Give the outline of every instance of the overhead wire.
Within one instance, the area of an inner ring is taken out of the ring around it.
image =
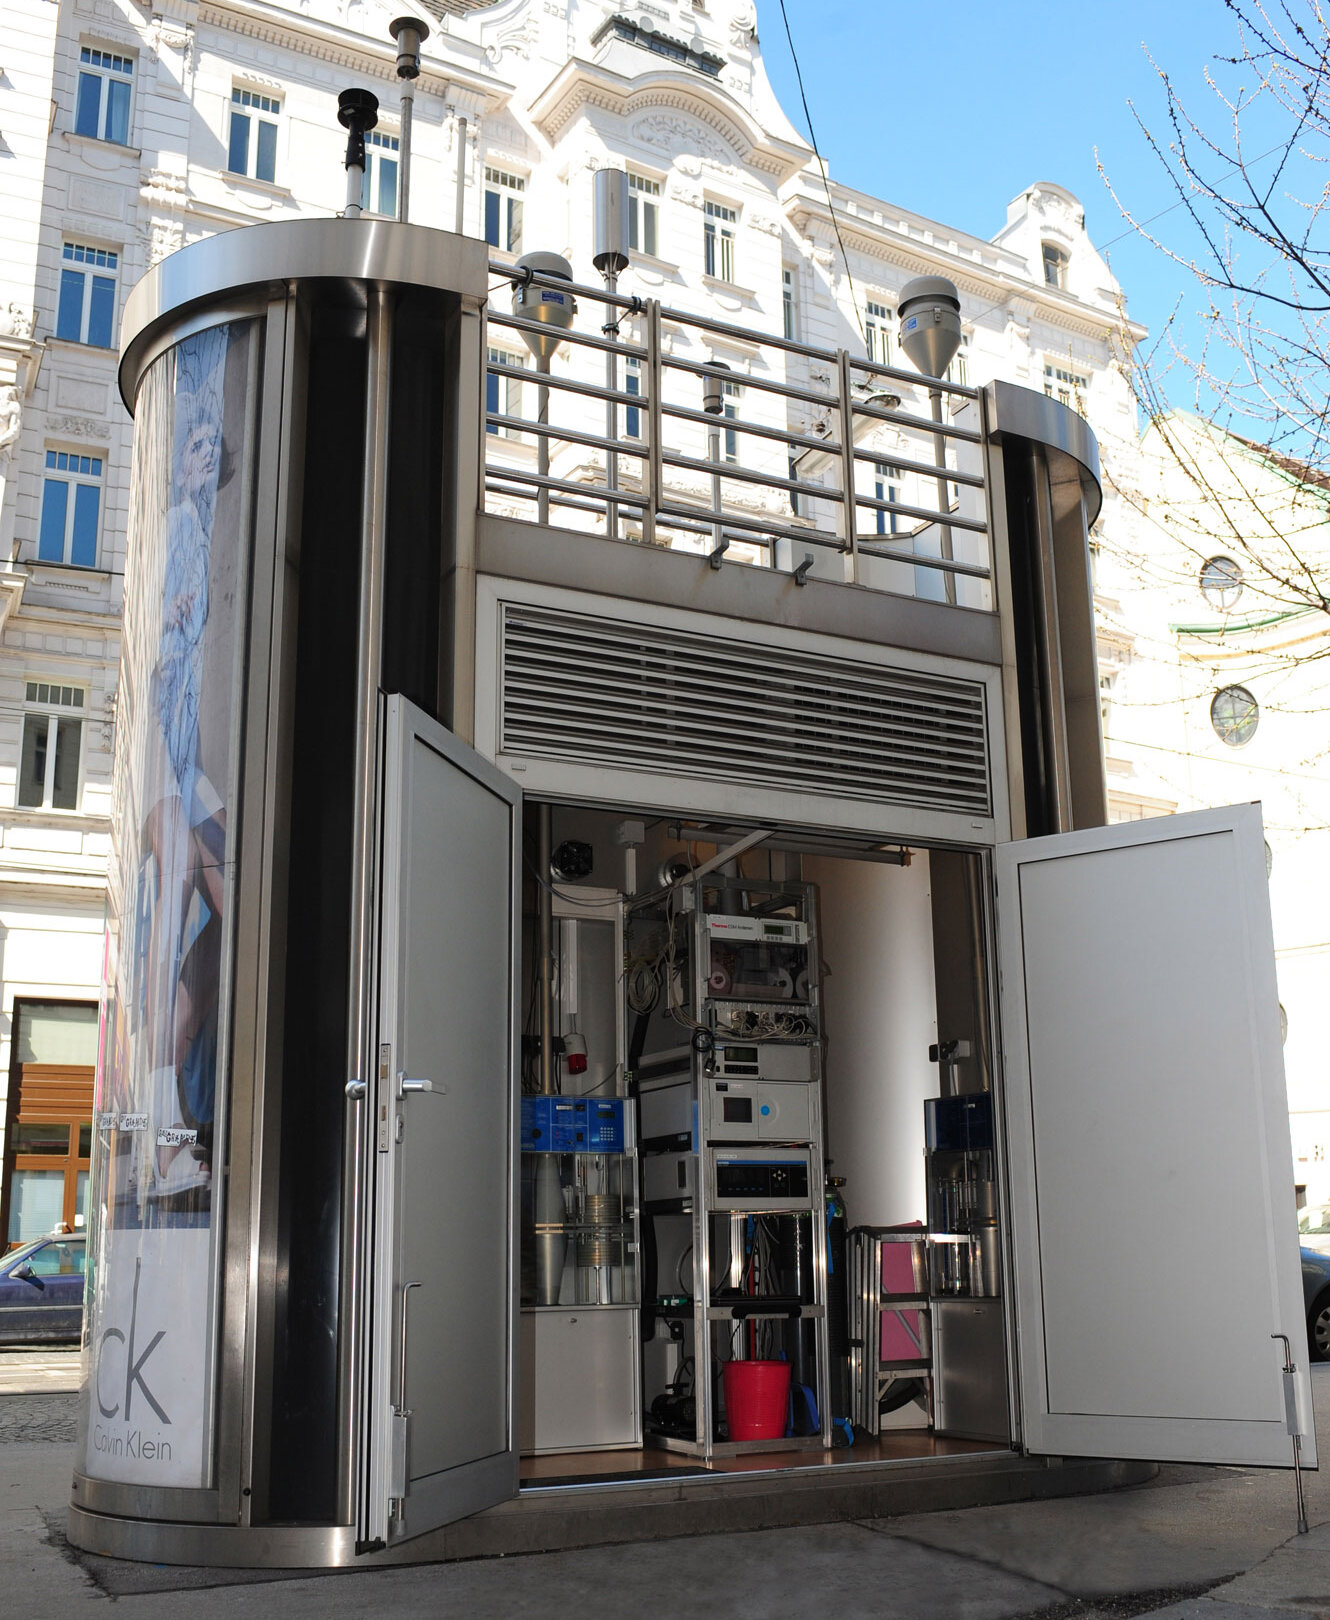
[[[830,189],[827,167],[820,150],[805,90],[801,68],[784,0],[779,0],[781,13],[812,147],[818,163],[831,220],[840,250],[855,319],[866,348],[867,336],[845,244]]]

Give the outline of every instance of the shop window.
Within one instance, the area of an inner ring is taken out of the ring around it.
[[[81,48],[77,85],[74,130],[75,134],[122,145],[128,144],[133,78],[135,62],[133,57],[84,44]]]
[[[98,1011],[95,1003],[20,1001],[14,1003],[9,1107],[0,1198],[6,1241],[11,1248],[59,1229],[80,1230],[86,1225],[92,1130],[93,1087]],[[54,1254],[50,1263],[61,1265],[61,1256]]]
[[[278,130],[282,104],[278,97],[236,86],[232,89],[227,168],[229,172],[268,183],[275,183]]]
[[[658,225],[660,182],[629,171],[628,176],[629,208],[629,248],[655,257],[658,252]]]
[[[735,228],[737,221],[737,211],[732,207],[707,199],[704,204],[704,273],[727,283],[735,281]]]
[[[1254,696],[1245,687],[1234,685],[1224,688],[1215,694],[1210,707],[1211,723],[1218,737],[1228,746],[1238,748],[1248,743],[1256,733],[1259,723],[1259,706]]]
[[[1202,593],[1211,605],[1223,611],[1231,610],[1241,597],[1243,586],[1242,569],[1236,561],[1226,556],[1215,556],[1205,562],[1200,571],[1199,582]]]
[[[400,136],[376,127],[365,134],[365,165],[361,205],[363,210],[390,218],[396,218]]]
[[[70,451],[46,449],[37,559],[44,562],[62,563],[91,568],[96,567],[103,481],[103,457]]]
[[[524,196],[526,181],[523,176],[487,165],[485,171],[484,214],[486,242],[493,247],[516,253],[521,252],[523,221]]]
[[[27,681],[16,803],[20,807],[45,809],[74,810],[78,809],[86,692],[80,687],[35,681]]]
[[[62,257],[55,336],[60,339],[106,348],[112,347],[118,271],[118,251],[70,241],[62,243]]]

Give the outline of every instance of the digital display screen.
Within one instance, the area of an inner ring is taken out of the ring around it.
[[[722,1056],[723,1061],[727,1063],[743,1063],[756,1064],[759,1058],[758,1049],[754,1047],[727,1046],[723,1049]]]
[[[777,924],[765,924],[763,928],[763,932],[765,936],[771,936],[782,937],[785,931],[783,925]]]
[[[726,1123],[752,1124],[752,1098],[726,1096],[723,1100],[723,1118]]]

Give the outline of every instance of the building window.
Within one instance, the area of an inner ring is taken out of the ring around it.
[[[515,378],[488,371],[486,377],[486,409],[488,414],[520,417],[522,413],[521,396],[521,382]],[[488,364],[521,368],[524,364],[523,355],[491,346],[487,351]],[[487,433],[516,438],[519,430],[509,424],[487,421],[486,428]]]
[[[782,293],[783,335],[786,340],[797,341],[799,328],[796,277],[796,270],[788,266],[782,268]]]
[[[267,94],[236,87],[232,90],[227,169],[232,173],[269,183],[275,182],[278,123],[281,111],[280,99]]]
[[[32,680],[26,682],[27,711],[24,715],[17,797],[19,807],[70,810],[78,809],[83,723],[87,697],[83,688]]]
[[[704,271],[708,276],[732,283],[735,278],[735,225],[737,221],[737,210],[709,199],[704,202]]]
[[[5,1214],[5,1237],[11,1246],[44,1236],[59,1228],[81,1230],[86,1224],[92,1129],[92,1112],[98,1014],[97,1003],[46,1002],[15,999],[9,1085],[10,1105],[0,1202]],[[67,1262],[77,1269],[82,1258],[72,1246]]]
[[[627,356],[625,363],[624,392],[634,396],[641,396],[641,362],[639,356]],[[636,406],[626,406],[624,410],[625,431],[626,437],[641,438],[641,409]]]
[[[485,240],[491,246],[515,253],[521,251],[523,215],[523,196],[527,182],[523,176],[486,165],[485,171]]]
[[[361,204],[362,210],[395,219],[397,212],[397,189],[400,140],[398,136],[377,128],[365,133],[365,166]]]
[[[1201,567],[1199,579],[1200,588],[1208,603],[1222,611],[1228,611],[1236,605],[1243,591],[1242,570],[1237,562],[1225,556],[1218,556],[1208,559]]]
[[[76,134],[122,145],[128,144],[131,99],[134,65],[133,58],[86,45],[81,47],[74,129]]]
[[[66,563],[89,568],[96,567],[102,485],[103,461],[101,457],[69,451],[46,449],[37,559],[43,562]]]
[[[1065,291],[1067,284],[1067,275],[1069,264],[1069,253],[1051,243],[1043,243],[1042,252],[1045,284]]]
[[[960,386],[969,386],[969,335],[962,333],[961,344],[946,371],[944,380]]]
[[[113,250],[67,241],[62,244],[62,262],[55,334],[57,338],[107,348],[112,347],[119,253]]]
[[[1213,729],[1226,745],[1236,748],[1244,746],[1255,735],[1259,722],[1259,709],[1256,699],[1247,689],[1235,685],[1224,688],[1215,694],[1210,707],[1210,716]]]
[[[874,465],[874,494],[876,499],[897,502],[901,500],[900,469],[888,463],[879,462]],[[897,534],[899,526],[899,513],[879,509],[875,511],[876,533],[880,535]]]
[[[865,337],[868,360],[882,364],[891,364],[891,342],[890,331],[891,313],[888,307],[881,302],[870,299],[867,303],[867,313],[865,323]]]
[[[1070,408],[1083,414],[1084,399],[1089,387],[1089,376],[1047,362],[1044,367],[1044,392],[1046,396],[1054,398]]]
[[[628,178],[629,208],[629,248],[655,257],[658,252],[658,201],[661,191],[660,182],[629,171]]]
[[[737,421],[739,413],[739,405],[743,397],[743,389],[739,384],[729,381],[722,381],[723,402],[722,411],[723,418],[728,422]],[[733,465],[739,463],[738,432],[735,428],[726,427],[723,433],[723,459],[725,463]]]

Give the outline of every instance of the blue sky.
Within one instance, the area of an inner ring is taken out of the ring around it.
[[[1134,210],[1145,217],[1169,206],[1175,195],[1131,116],[1129,98],[1155,133],[1167,140],[1164,93],[1144,47],[1211,123],[1217,121],[1202,73],[1216,52],[1233,52],[1236,39],[1221,0],[1125,0],[1094,6],[1070,0],[954,0],[943,6],[889,0],[785,0],[819,143],[834,177],[987,239],[1002,226],[1008,200],[1035,180],[1052,180],[1073,190],[1085,206],[1089,231],[1127,292],[1130,313],[1158,336],[1181,293],[1184,315],[1207,301],[1192,277],[1132,234],[1098,172],[1095,154]],[[805,127],[778,0],[757,0],[760,39],[768,71],[782,104],[797,127]],[[1158,220],[1154,228],[1187,243],[1185,216],[1180,208]],[[1186,321],[1178,334],[1195,342],[1196,329]]]

